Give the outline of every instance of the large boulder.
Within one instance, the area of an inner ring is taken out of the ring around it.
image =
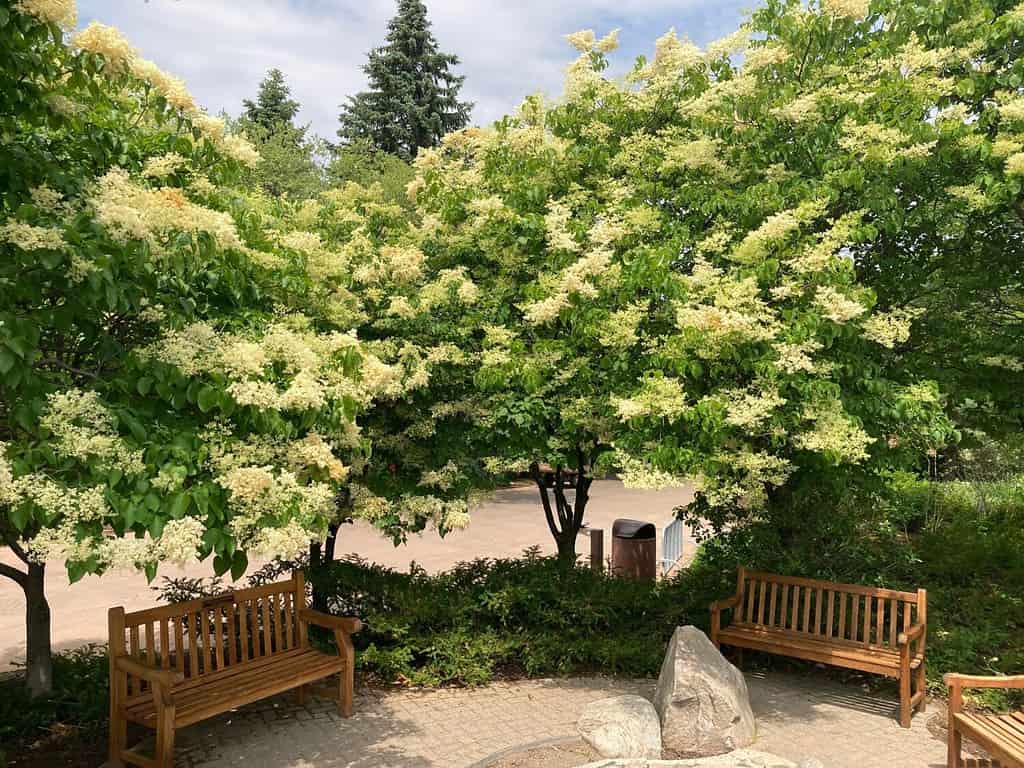
[[[755,736],[755,722],[744,677],[736,667],[729,663],[703,632],[691,625],[677,628],[669,644],[659,677],[654,702],[661,723],[663,748],[681,757],[707,757],[726,753],[751,745]]]
[[[590,763],[579,768],[802,768],[791,761],[774,755],[750,750],[739,750],[728,754],[716,756],[681,760],[648,760],[638,759],[606,760]]]
[[[658,715],[650,701],[642,697],[633,695],[621,695],[592,702],[584,708],[576,726],[582,738],[604,758],[661,758],[661,729]]]

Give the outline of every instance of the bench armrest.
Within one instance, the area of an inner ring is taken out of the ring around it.
[[[301,608],[298,613],[299,619],[308,624],[313,624],[330,630],[339,630],[348,634],[359,632],[364,626],[358,618],[336,616],[308,608]]]
[[[160,668],[155,666],[127,656],[116,656],[114,660],[115,669],[147,681],[154,685],[169,687],[184,680],[184,676],[174,670]]]
[[[951,688],[1000,688],[1004,689],[1017,688],[1024,689],[1024,675],[1002,676],[983,676],[949,673],[942,677],[947,686]]]
[[[912,642],[919,639],[923,634],[925,630],[925,624],[918,623],[909,628],[906,632],[899,633],[897,641],[897,645],[907,645]]]
[[[711,603],[710,610],[713,614],[714,613],[734,607],[740,602],[740,595],[733,595],[731,597]]]

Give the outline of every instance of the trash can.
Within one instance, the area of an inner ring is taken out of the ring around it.
[[[656,529],[653,523],[629,519],[618,519],[613,522],[612,535],[612,569],[617,575],[638,580],[654,580],[656,576]]]

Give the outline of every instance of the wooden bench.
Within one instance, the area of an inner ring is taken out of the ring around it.
[[[960,768],[964,766],[995,766],[1000,764],[1005,768],[1024,768],[1024,711],[1007,714],[967,713],[963,711],[963,688],[1011,688],[1024,689],[1024,675],[998,677],[946,674],[944,680],[949,689],[948,716],[948,768]],[[962,741],[964,737],[986,750],[992,760],[962,759]]]
[[[296,571],[292,579],[219,596],[128,613],[121,606],[109,610],[110,718],[109,765],[121,768],[125,763],[151,768],[172,768],[175,729],[296,687],[301,703],[310,683],[338,673],[340,678],[337,694],[341,715],[348,718],[352,711],[354,650],[350,635],[361,630],[360,620],[329,615],[306,608],[304,576]],[[153,759],[127,748],[127,724],[131,722],[156,730]],[[308,629],[310,623],[333,631],[339,655],[328,655],[310,647]]]
[[[925,701],[926,591],[906,592],[748,571],[740,568],[735,596],[711,605],[711,640],[719,648],[723,643],[740,649],[747,649],[789,656],[826,664],[878,674],[897,679],[900,684],[899,724],[909,728],[914,709],[923,710]],[[733,610],[731,625],[722,629],[722,611]]]

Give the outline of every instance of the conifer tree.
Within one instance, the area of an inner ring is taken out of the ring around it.
[[[299,109],[299,103],[291,98],[290,90],[280,69],[272,68],[261,82],[256,101],[245,99],[243,103],[245,110],[245,117],[252,123],[267,129],[272,129],[283,124],[291,124]]]
[[[364,69],[369,79],[369,89],[351,97],[342,110],[338,135],[345,142],[366,138],[381,150],[409,159],[414,157],[418,148],[435,146],[446,133],[466,127],[472,105],[457,98],[465,77],[453,73],[452,68],[459,63],[458,56],[441,52],[431,31],[426,8],[421,0],[398,0],[398,13],[389,23],[385,46],[370,51],[369,60]]]

